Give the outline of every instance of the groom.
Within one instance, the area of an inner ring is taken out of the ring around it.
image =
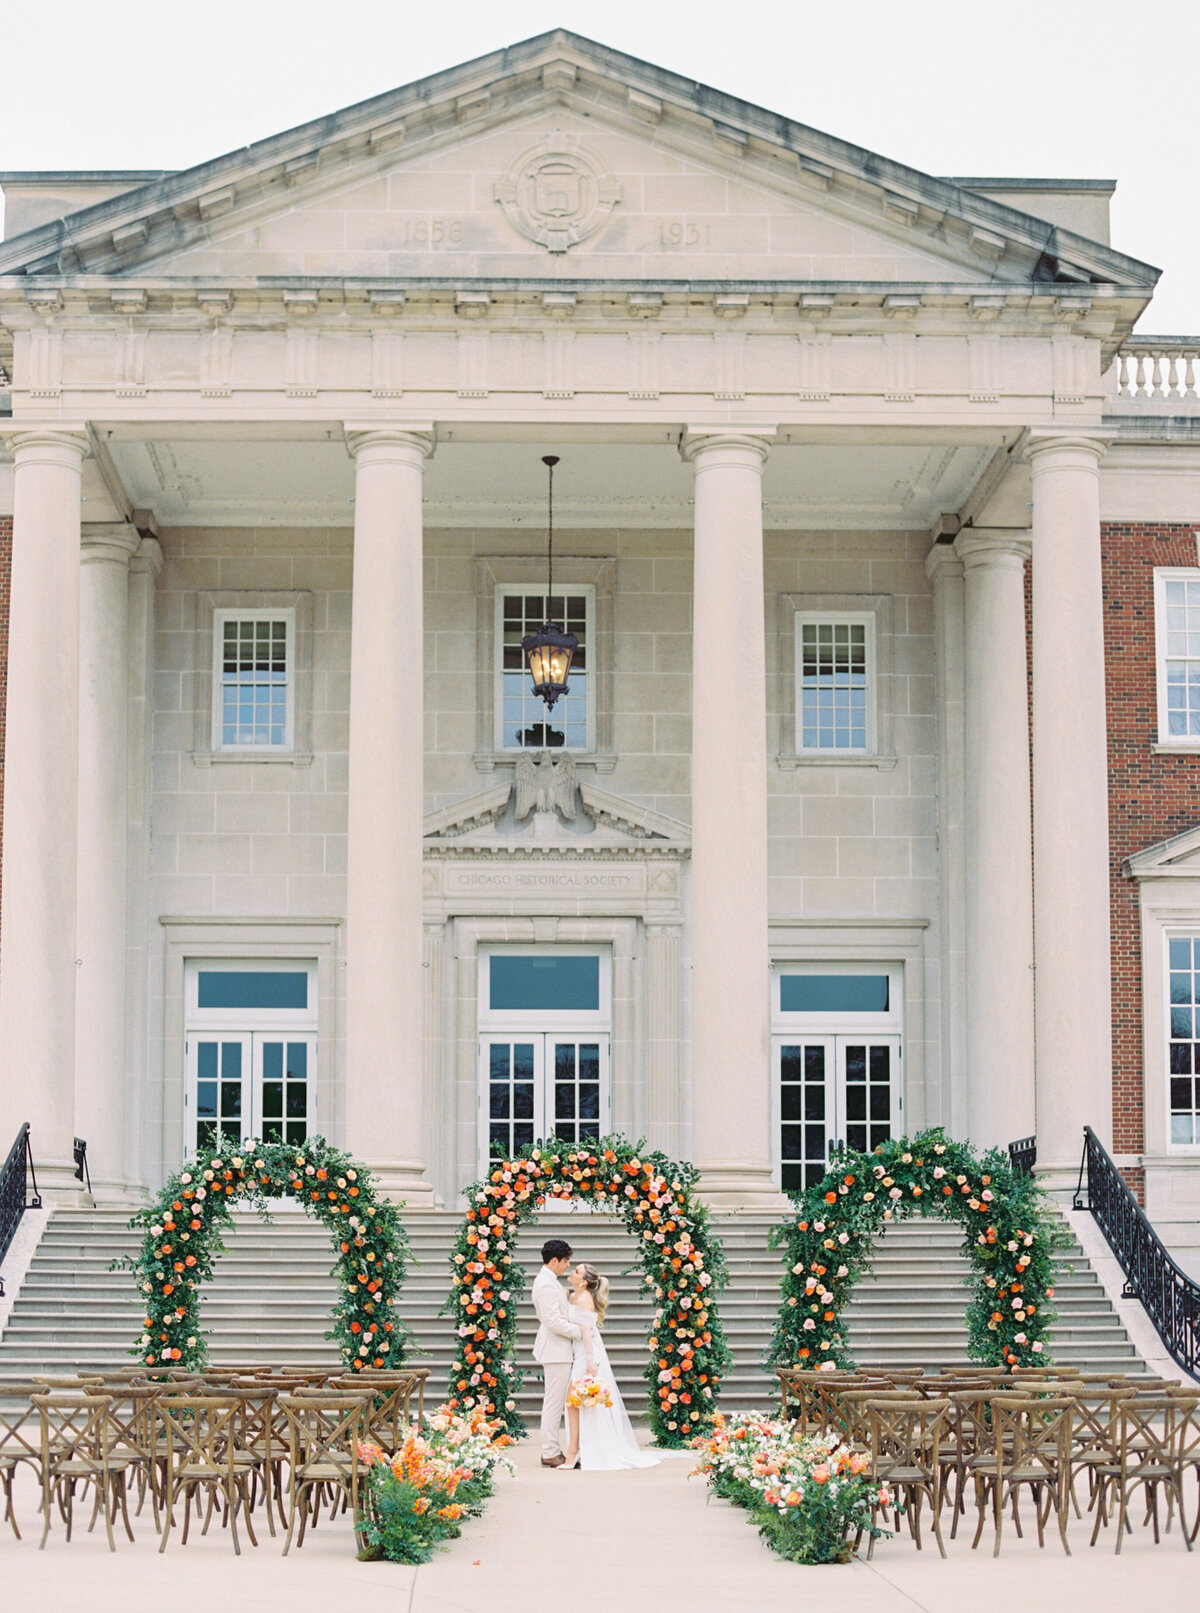
[[[560,1440],[573,1359],[573,1342],[581,1337],[581,1329],[569,1320],[568,1301],[560,1281],[570,1266],[572,1252],[569,1244],[562,1239],[550,1239],[544,1243],[541,1253],[543,1264],[533,1284],[532,1296],[539,1327],[533,1350],[534,1359],[543,1367],[544,1390],[541,1420],[542,1466],[556,1468],[564,1463]]]

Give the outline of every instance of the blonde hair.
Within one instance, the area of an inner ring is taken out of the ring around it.
[[[585,1287],[591,1296],[595,1309],[598,1328],[602,1328],[609,1301],[610,1286],[608,1280],[592,1265],[581,1262],[581,1268],[584,1275]]]

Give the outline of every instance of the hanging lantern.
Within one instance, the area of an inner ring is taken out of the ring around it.
[[[547,619],[535,633],[527,635],[522,639],[522,650],[530,670],[535,695],[543,700],[549,712],[561,696],[567,693],[571,662],[578,645],[578,638],[549,620],[552,587],[553,517],[553,470],[559,459],[554,455],[547,455],[542,457],[548,471],[548,576],[546,594]]]

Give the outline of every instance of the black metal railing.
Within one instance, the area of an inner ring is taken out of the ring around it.
[[[73,1143],[73,1151],[76,1179],[82,1183],[86,1182],[86,1188],[90,1195],[91,1191],[90,1172],[87,1161],[87,1141],[74,1136]]]
[[[1036,1164],[1037,1152],[1035,1136],[1029,1136],[1012,1142],[1008,1146],[1010,1164],[1014,1173],[1019,1176],[1032,1176]]]
[[[27,1122],[22,1125],[3,1165],[0,1169],[0,1262],[4,1258],[11,1244],[22,1216],[27,1208],[39,1209],[43,1206],[38,1192],[29,1136],[30,1128]],[[3,1280],[0,1276],[0,1296],[4,1293]]]
[[[1139,1299],[1172,1359],[1192,1376],[1200,1376],[1200,1286],[1181,1269],[1159,1238],[1117,1167],[1092,1129],[1086,1126],[1084,1147],[1073,1208],[1090,1210],[1125,1274],[1123,1297]]]

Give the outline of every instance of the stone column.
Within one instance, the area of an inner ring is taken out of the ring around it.
[[[1018,530],[962,531],[954,545],[964,568],[965,620],[965,676],[966,1052],[967,1134],[978,1147],[1002,1146],[1033,1131],[1034,1124],[1034,1026],[1030,761],[1024,579],[1029,536]]]
[[[155,537],[143,536],[130,564],[128,595],[127,842],[127,902],[125,1163],[126,1181],[135,1188],[161,1179],[161,1082],[149,1082],[148,1063],[149,982],[148,977],[149,927],[157,922],[149,907],[150,882],[151,720],[150,680],[154,665],[156,579],[163,565],[163,554]]]
[[[645,1134],[652,1146],[678,1158],[682,1150],[683,1117],[681,1111],[680,1072],[683,1025],[681,993],[682,926],[648,921],[645,927],[644,1012],[645,1060]]]
[[[762,537],[762,469],[768,449],[767,435],[693,435],[683,450],[693,464],[695,513],[692,712],[692,988],[693,1156],[701,1171],[701,1189],[709,1201],[721,1207],[779,1202],[771,1167],[766,740],[765,606]]]
[[[423,1057],[423,557],[422,496],[424,460],[432,451],[432,436],[426,432],[370,429],[347,435],[356,466],[352,612],[348,807],[346,1147],[366,1160],[388,1194],[414,1205],[432,1205],[432,1191],[425,1175],[422,1140],[426,1129]]]
[[[75,1127],[87,1143],[89,1172],[96,1199],[121,1199],[125,1190],[126,974],[128,608],[129,564],[140,540],[136,529],[123,523],[89,525],[83,528],[79,590],[79,799],[76,950],[78,958],[75,1047]]]
[[[73,1165],[75,1036],[81,470],[89,446],[83,432],[57,428],[20,431],[10,439],[14,462],[14,518],[7,698],[2,896],[3,971],[0,975],[0,1132],[6,1152],[21,1122],[29,1120],[39,1184],[50,1200],[69,1200],[79,1193]]]
[[[935,661],[939,742],[938,831],[940,890],[941,1045],[942,1061],[940,1118],[954,1137],[967,1135],[966,986],[966,903],[964,709],[964,577],[962,564],[950,543],[935,543],[926,557],[925,569],[933,584]]]
[[[1100,437],[1034,431],[1029,445],[1033,494],[1033,762],[1038,1172],[1048,1186],[1061,1190],[1074,1185],[1086,1123],[1109,1145],[1112,1130],[1111,993],[1107,742],[1098,468],[1107,444]]]

